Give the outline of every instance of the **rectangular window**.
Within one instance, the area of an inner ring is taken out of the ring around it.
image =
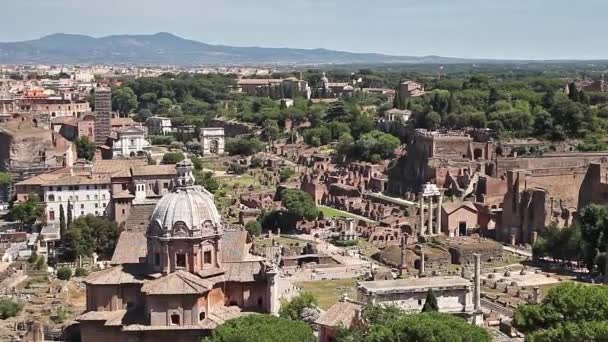
[[[82,212],[81,210],[81,216],[85,215],[83,210]]]
[[[104,193],[102,196],[103,201],[104,200],[106,199],[106,195]]]
[[[160,253],[155,253],[154,256],[154,263],[156,266],[160,266],[160,261],[161,261],[160,257]]]
[[[90,195],[87,195],[86,198],[88,200],[90,200]]]
[[[81,204],[80,208],[81,206],[81,209],[84,209],[85,205],[84,207],[84,204]]]
[[[186,268],[186,254],[181,253],[177,253],[176,256],[176,267]]]
[[[204,264],[211,264],[212,262],[212,252],[210,251],[205,251],[204,254]]]
[[[95,211],[95,216],[99,216],[99,212],[97,211]]]
[[[99,207],[98,203],[95,203],[95,208],[98,208]]]

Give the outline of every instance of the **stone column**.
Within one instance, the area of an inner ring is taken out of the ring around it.
[[[533,300],[534,304],[540,304],[540,288],[537,286],[533,288]]]
[[[278,273],[277,269],[276,269],[273,264],[273,268],[266,273],[267,279],[268,292],[269,310],[269,314],[274,315],[278,315],[279,308],[278,287],[276,280]]]
[[[420,258],[419,276],[422,277],[424,276],[425,272],[425,253],[422,249],[420,252],[421,253]]]
[[[437,235],[441,234],[442,228],[442,207],[443,197],[443,193],[440,193],[439,197],[438,198],[437,217],[437,228],[436,233]]]
[[[170,270],[170,258],[169,247],[167,242],[164,242],[162,247],[164,248],[165,260],[163,264],[163,269],[162,271],[163,275],[168,275]]]
[[[424,225],[424,203],[422,193],[420,193],[419,202],[420,212],[419,210],[420,216],[420,225],[419,234],[422,236],[426,235],[426,231]]]
[[[430,196],[429,199],[429,205],[428,222],[429,235],[434,235],[433,220],[433,196]]]
[[[480,254],[474,254],[475,261],[475,265],[474,288],[474,309],[476,313],[481,311],[480,297],[481,289],[481,269]]]

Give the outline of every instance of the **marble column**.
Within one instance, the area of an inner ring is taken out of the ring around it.
[[[426,233],[424,225],[424,203],[422,193],[420,193],[419,201],[419,205],[420,211],[419,210],[420,216],[420,223],[419,234],[422,236],[426,235]]]
[[[277,316],[279,311],[280,305],[280,299],[278,295],[278,286],[277,281],[278,271],[273,263],[272,269],[268,270],[266,274],[267,279],[269,308],[269,314]]]
[[[475,265],[474,288],[474,308],[475,312],[480,312],[481,308],[480,298],[481,286],[481,269],[480,254],[474,254]]]
[[[443,194],[442,192],[439,196],[438,200],[437,215],[437,226],[436,233],[437,235],[441,234],[442,228],[442,206],[443,198]]]
[[[429,235],[434,235],[434,230],[435,228],[433,226],[433,196],[430,196],[429,199],[429,204],[428,223]]]
[[[419,277],[423,277],[425,273],[425,252],[423,251],[422,250],[420,256],[419,273]]]

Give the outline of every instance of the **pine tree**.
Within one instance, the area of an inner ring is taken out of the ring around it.
[[[64,208],[62,204],[60,204],[60,219],[59,217],[60,223],[60,236],[63,236],[64,233],[66,228],[66,220]]]
[[[425,303],[422,309],[422,312],[437,312],[440,310],[439,309],[436,297],[431,288],[427,292]]]
[[[69,200],[68,199],[67,208],[67,227],[68,229],[71,225],[72,221],[72,206]]]

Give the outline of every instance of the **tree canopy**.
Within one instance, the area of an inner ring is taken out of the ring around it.
[[[182,152],[169,152],[164,154],[161,163],[164,164],[176,164],[180,162],[186,158]]]
[[[22,229],[24,225],[30,226],[34,224],[37,220],[45,218],[44,217],[45,212],[43,204],[40,200],[38,195],[34,193],[30,193],[26,201],[21,203],[17,203],[13,205],[9,212],[10,217],[14,220],[20,221]]]
[[[89,141],[88,137],[84,136],[76,139],[75,143],[76,145],[78,158],[83,158],[89,161],[94,160],[96,147],[95,143]]]
[[[279,313],[279,317],[286,318],[292,320],[301,320],[303,311],[308,308],[316,308],[318,305],[318,301],[314,295],[310,293],[304,292],[298,295],[290,300],[281,302],[281,307]]]
[[[125,115],[130,113],[138,107],[138,102],[137,97],[133,90],[127,86],[122,87],[113,89],[112,94],[112,105],[113,109],[119,112],[120,114]]]
[[[231,320],[222,325],[216,329],[211,337],[203,338],[203,342],[290,342],[294,341],[303,342],[314,342],[318,340],[314,335],[311,327],[307,323],[267,315],[255,314]]]
[[[116,223],[105,218],[88,215],[76,219],[69,225],[65,233],[61,238],[62,244],[64,250],[63,257],[68,260],[74,260],[81,256],[91,256],[95,251],[103,261],[110,259],[114,251],[120,232]]]
[[[290,189],[285,189],[281,194],[282,201],[282,205],[286,208],[288,213],[298,219],[305,219],[310,220],[315,218],[319,216],[319,211],[310,195],[302,190]]]

